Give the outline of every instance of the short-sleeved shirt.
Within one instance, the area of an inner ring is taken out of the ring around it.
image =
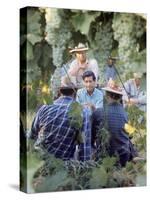
[[[31,138],[35,139],[36,142],[40,140],[41,136],[42,133],[43,136],[41,142],[42,146],[50,153],[54,155],[55,157],[60,158],[64,160],[74,159],[74,155],[76,146],[75,139],[76,135],[79,130],[70,123],[70,119],[68,115],[69,110],[71,105],[74,101],[72,97],[64,96],[59,98],[51,105],[45,105],[40,108],[37,113],[33,122],[31,132]],[[82,116],[83,121],[81,122],[83,123],[81,132],[84,137],[84,143],[79,144],[79,160],[83,160],[82,161],[91,159],[91,127],[89,111],[87,109],[83,109]]]
[[[83,89],[79,89],[77,92],[77,96],[76,98],[77,102],[79,102],[81,104],[92,103],[95,107],[96,109],[101,108],[103,108],[103,95],[102,91],[96,88],[94,90],[92,94],[93,95],[89,95],[89,94],[86,89],[87,88],[81,88]]]
[[[75,61],[74,59],[70,65],[70,69],[69,67],[68,73],[75,85],[82,86],[83,86],[82,80],[82,76],[85,71],[91,71],[95,74],[96,78],[96,82],[98,80],[99,74],[99,70],[97,61],[94,59],[87,59],[85,63],[83,64],[79,63],[77,59],[75,59]],[[85,67],[85,69],[78,69],[82,66],[83,67]]]

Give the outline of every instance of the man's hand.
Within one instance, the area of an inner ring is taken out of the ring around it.
[[[86,106],[90,108],[94,111],[96,109],[94,105],[91,103],[85,103],[84,106]]]
[[[126,101],[128,105],[133,105],[138,104],[138,100],[133,98],[130,98],[130,99]]]
[[[130,98],[129,101],[129,103],[134,104],[132,105],[138,104],[138,100],[136,99]]]

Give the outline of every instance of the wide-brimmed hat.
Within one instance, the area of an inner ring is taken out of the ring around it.
[[[117,89],[113,89],[109,87],[106,87],[102,88],[102,89],[108,92],[115,93],[116,94],[123,95],[122,91]]]
[[[76,46],[73,50],[72,48],[69,52],[71,53],[83,51],[87,51],[89,48],[82,43],[79,43],[78,46]]]
[[[106,87],[102,88],[104,90],[108,92],[115,93],[116,94],[123,95],[122,89],[113,81],[112,80],[110,84],[108,81],[108,85]]]
[[[137,77],[138,79],[142,78],[142,73],[138,72],[137,73],[133,73],[133,77],[136,79]]]
[[[110,56],[109,55],[108,60],[114,60],[115,61],[119,59],[116,57]]]

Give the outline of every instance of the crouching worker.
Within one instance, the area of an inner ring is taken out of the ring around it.
[[[77,88],[71,83],[60,87],[60,92],[61,96],[56,100],[54,101],[52,105],[43,105],[38,111],[33,122],[31,132],[31,138],[33,139],[51,154],[52,154],[57,158],[61,159],[66,160],[74,159],[74,156],[76,148],[77,141],[78,141],[79,153],[78,152],[79,157],[78,159],[82,161],[89,160],[91,159],[91,126],[89,113],[87,109],[80,109],[81,113],[80,116],[81,120],[80,122],[81,126],[75,126],[78,125],[76,122],[78,120],[76,116],[75,117],[71,116],[72,109],[72,105],[79,104],[75,100],[76,92]],[[81,137],[78,137],[80,133]]]
[[[135,150],[133,145],[130,140],[128,135],[125,131],[124,128],[126,123],[128,123],[128,119],[127,114],[124,109],[122,103],[121,105],[120,100],[122,97],[122,91],[115,85],[111,85],[111,88],[110,86],[103,88],[102,89],[106,91],[106,99],[108,103],[105,107],[103,113],[101,109],[101,113],[100,110],[95,113],[95,119],[97,118],[96,115],[101,115],[101,117],[99,117],[100,121],[97,120],[97,121],[96,125],[101,124],[102,124],[102,120],[106,120],[103,124],[104,125],[105,123],[106,128],[108,131],[110,135],[109,141],[108,154],[111,156],[118,156],[121,166],[125,166],[127,161],[135,160],[133,159],[138,156],[137,155],[137,151]]]

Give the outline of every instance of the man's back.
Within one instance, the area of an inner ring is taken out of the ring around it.
[[[104,74],[106,83],[110,80],[110,78],[113,80],[115,80],[117,75],[115,68],[115,67],[113,64],[112,66],[106,65]]]
[[[76,135],[80,130],[75,127],[70,123],[71,121],[69,114],[70,107],[74,101],[72,97],[67,96],[63,96],[59,98],[51,105],[46,105],[42,106],[40,110],[38,112],[34,120],[32,127],[32,137],[37,140],[39,137],[40,139],[40,134],[43,134],[43,139],[42,144],[45,149],[50,153],[55,155],[55,157],[65,160],[73,159],[76,145],[75,141]],[[84,114],[83,119],[83,126],[82,131],[84,131],[86,135],[87,133],[88,143],[87,141],[85,142],[86,146],[85,145],[81,145],[81,149],[80,149],[82,160],[90,159],[90,153],[89,148],[91,137],[91,131],[89,125],[88,127],[89,121],[88,113],[84,111],[83,114]],[[85,151],[88,151],[88,155],[84,154]]]
[[[111,133],[111,149],[114,150],[118,150],[122,153],[124,153],[128,151],[129,149],[129,138],[127,134],[125,133],[123,129],[126,122],[127,124],[128,120],[127,114],[124,109],[122,105],[118,103],[112,103],[108,105],[107,111],[106,113],[109,132]]]
[[[53,154],[57,157],[59,158],[63,158],[65,160],[71,158],[73,158],[73,156],[75,149],[75,145],[74,140],[76,132],[74,128],[70,125],[68,115],[69,108],[73,100],[71,97],[63,97],[55,101],[53,105],[46,105],[42,106],[40,110],[38,112],[36,117],[32,128],[32,132],[33,134],[40,133],[39,131],[43,130],[44,134],[44,138],[43,145],[48,151],[48,152]]]

